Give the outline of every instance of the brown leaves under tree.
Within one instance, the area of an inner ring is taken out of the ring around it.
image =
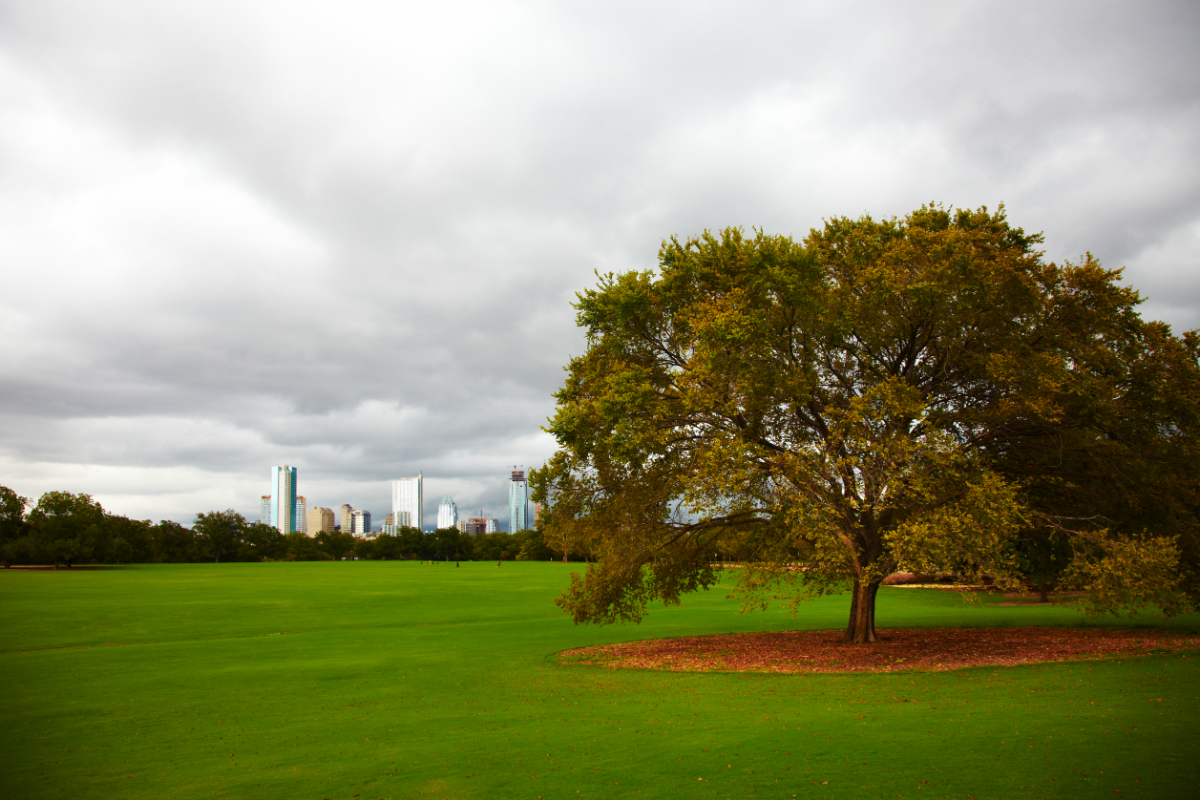
[[[638,668],[680,671],[737,671],[793,673],[886,672],[906,670],[942,671],[977,666],[1004,666],[1065,660],[1200,649],[1200,636],[1147,630],[1079,629],[1029,626],[1001,628],[893,628],[879,635],[875,647],[862,648],[846,642],[840,631],[799,631],[718,635],[648,640],[568,650],[560,654],[560,661],[578,664],[597,664],[614,668]]]

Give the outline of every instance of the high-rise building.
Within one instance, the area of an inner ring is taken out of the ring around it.
[[[339,522],[341,531],[347,533],[351,531],[352,525],[352,516],[354,509],[350,504],[343,504],[340,509],[340,518]]]
[[[296,506],[294,515],[296,530],[307,534],[307,505],[305,496],[297,496],[296,501]]]
[[[423,474],[419,473],[418,477],[392,480],[392,502],[393,518],[396,528],[405,527],[422,528],[423,500]]]
[[[512,534],[527,528],[528,514],[528,486],[524,470],[514,469],[511,474],[510,485],[509,516],[509,528],[508,533]]]
[[[306,517],[306,532],[310,537],[322,532],[333,533],[335,525],[335,515],[332,509],[321,507],[314,507],[308,510]]]
[[[297,527],[295,515],[297,498],[296,492],[297,486],[297,469],[286,465],[272,467],[271,524],[282,534],[287,534],[295,531]]]
[[[460,531],[463,531],[471,535],[479,535],[498,532],[498,519],[491,517],[484,516],[484,509],[480,508],[478,517],[472,517],[465,523],[460,521],[458,525]]]
[[[272,499],[271,495],[262,495],[261,499],[260,524],[272,525]]]
[[[442,500],[439,506],[437,520],[437,529],[450,528],[455,528],[458,520],[456,505],[451,497],[447,495]]]
[[[371,531],[371,512],[364,510],[353,510],[351,517],[351,528],[349,532],[354,535],[361,536]]]

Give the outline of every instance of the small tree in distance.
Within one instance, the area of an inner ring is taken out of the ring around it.
[[[40,553],[48,556],[53,562],[56,570],[63,561],[69,569],[74,561],[87,559],[92,555],[104,535],[101,529],[105,516],[102,506],[89,495],[57,491],[44,493],[27,518],[33,533],[34,545]]]
[[[27,530],[24,514],[28,499],[19,495],[13,490],[0,484],[0,556],[3,560],[6,568],[19,558],[28,547],[28,543],[23,540]]]
[[[212,553],[214,562],[220,562],[222,554],[233,557],[246,527],[246,520],[231,508],[224,511],[215,511],[197,514],[193,526],[193,532],[207,543]]]
[[[1023,532],[1048,528],[1071,540],[1073,562],[1065,572],[1092,591],[1096,610],[1149,602],[1171,613],[1194,604],[1179,571],[1195,547],[1197,420],[1197,339],[1137,317],[1138,295],[1087,255],[1080,264],[1047,264],[1036,249],[1042,238],[1010,226],[1004,214],[926,206],[900,220],[833,218],[803,241],[731,229],[661,246],[658,271],[602,276],[599,287],[579,294],[578,319],[588,336],[588,352],[572,360],[549,429],[561,448],[531,479],[548,543],[560,549],[585,543],[598,560],[557,601],[578,622],[637,621],[654,598],[676,604],[682,594],[715,584],[714,552],[731,549],[753,555],[737,580],[748,605],[851,589],[847,641],[875,641],[875,598],[884,577],[901,567],[918,572],[952,571],[974,581],[988,573],[1002,585],[1017,586],[1024,562],[1016,545]],[[1159,493],[1179,514],[1130,516],[1119,509],[1146,506],[1145,487],[1121,475],[1155,475]]]

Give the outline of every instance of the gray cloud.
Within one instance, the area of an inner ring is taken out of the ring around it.
[[[0,475],[19,492],[88,491],[122,514],[187,519],[197,511],[230,505],[253,516],[271,464],[295,463],[309,502],[388,511],[388,479],[424,471],[430,500],[450,491],[461,505],[503,515],[505,467],[539,462],[553,451],[543,425],[567,358],[585,347],[568,303],[602,271],[653,267],[660,239],[734,224],[801,236],[827,216],[902,214],[931,199],[964,206],[1006,204],[1013,223],[1046,233],[1049,258],[1076,258],[1088,249],[1146,296],[1145,313],[1186,329],[1200,326],[1200,14],[1194,4],[881,3],[743,7],[729,4],[409,4],[212,3],[202,6],[42,1],[0,4],[0,275]]]

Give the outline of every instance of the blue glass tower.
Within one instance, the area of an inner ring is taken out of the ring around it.
[[[285,534],[291,533],[297,530],[297,493],[296,489],[297,481],[297,469],[284,465],[272,467],[271,523],[280,533]]]
[[[513,470],[511,474],[510,487],[509,518],[509,534],[528,528],[528,484],[526,480],[524,470]]]

